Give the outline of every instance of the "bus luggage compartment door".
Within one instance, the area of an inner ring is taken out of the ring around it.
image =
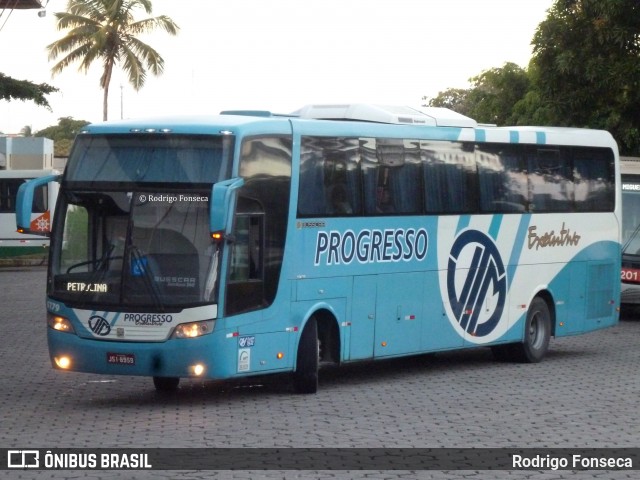
[[[406,273],[379,275],[377,285],[374,357],[400,355],[419,352],[421,345],[421,326],[423,319],[422,305],[423,301],[423,284],[424,274],[419,272]]]
[[[351,360],[372,358],[374,349],[374,335],[375,329],[377,276],[373,275],[366,276],[356,276],[353,280],[353,292],[352,297],[350,339],[349,359]]]

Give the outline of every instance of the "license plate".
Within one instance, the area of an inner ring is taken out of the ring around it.
[[[135,358],[134,354],[122,353],[117,353],[107,352],[107,363],[111,364],[126,365],[135,365]]]

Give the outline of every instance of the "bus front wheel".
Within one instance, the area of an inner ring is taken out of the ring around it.
[[[153,381],[156,391],[164,393],[168,392],[172,392],[177,390],[179,384],[180,378],[178,377],[162,377],[154,376]]]
[[[311,318],[307,323],[301,335],[298,347],[296,362],[296,369],[293,375],[293,383],[295,390],[299,393],[309,394],[317,392],[318,386],[319,350],[317,322],[315,318]]]

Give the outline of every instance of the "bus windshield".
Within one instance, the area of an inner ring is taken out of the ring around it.
[[[56,223],[57,235],[52,245],[50,295],[75,306],[89,305],[162,311],[204,304],[216,303],[219,247],[211,238],[209,230],[209,197],[213,183],[228,178],[234,141],[232,136],[148,134],[122,135],[80,135],[66,169]]]
[[[76,305],[87,303],[106,306],[143,307],[160,311],[167,309],[215,302],[215,290],[218,271],[218,245],[211,241],[209,233],[208,196],[206,192],[184,191],[144,192],[138,191],[113,191],[109,192],[67,192],[58,200],[62,203],[55,226],[63,233],[53,248],[51,296]]]

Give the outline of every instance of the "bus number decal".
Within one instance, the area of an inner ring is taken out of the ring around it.
[[[622,282],[640,284],[640,270],[638,269],[628,268],[622,267],[621,278]]]
[[[238,346],[241,348],[246,348],[255,346],[255,336],[246,336],[242,337],[239,337],[238,342]]]
[[[344,232],[334,231],[319,231],[317,235],[314,262],[314,266],[348,264],[356,261],[362,264],[382,262],[407,262],[413,260],[421,261],[425,259],[428,251],[428,234],[425,228],[407,228],[381,230],[373,229],[363,229],[356,234],[352,229]]]
[[[464,331],[475,337],[484,337],[488,335],[495,329],[499,322],[503,312],[506,298],[507,286],[505,267],[495,244],[488,236],[481,232],[474,230],[467,230],[458,236],[453,245],[449,257],[447,273],[447,291],[452,311],[456,321]],[[492,309],[487,313],[484,305],[491,305]]]

